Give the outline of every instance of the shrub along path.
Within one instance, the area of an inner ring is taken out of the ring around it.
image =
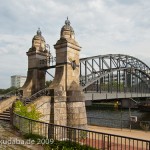
[[[36,144],[30,144],[29,145],[30,141],[22,138],[21,134],[20,134],[14,130],[12,128],[10,124],[8,123],[10,122],[0,121],[0,150],[43,150],[45,149],[41,146]],[[28,142],[25,144],[23,143]],[[20,143],[22,144],[19,144]]]

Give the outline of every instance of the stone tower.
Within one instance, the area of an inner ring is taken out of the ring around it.
[[[46,50],[46,45],[44,37],[43,38],[42,33],[39,28],[37,32],[37,34],[33,37],[32,42],[32,46],[27,53],[28,59],[28,67],[27,78],[25,83],[21,89],[21,91],[23,95],[23,97],[27,97],[30,96],[40,90],[44,88],[45,88],[45,70],[39,70],[40,64],[40,60],[47,59],[47,58],[49,55],[47,48]]]
[[[79,127],[84,128],[87,124],[87,120],[85,106],[84,95],[81,88],[80,89],[79,80],[79,55],[81,48],[75,39],[75,34],[73,29],[70,24],[70,22],[67,17],[67,21],[66,19],[65,24],[61,29],[60,38],[54,46],[56,50],[56,64],[55,77],[52,83],[49,88],[50,90],[50,95],[52,96],[51,107],[51,113],[50,122],[56,124],[65,125],[75,127]]]

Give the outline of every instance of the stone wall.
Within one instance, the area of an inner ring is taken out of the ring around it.
[[[50,118],[51,106],[51,97],[49,96],[42,96],[38,98],[34,101],[33,102],[32,104],[36,105],[37,110],[41,112],[43,115],[43,116],[44,117],[40,118],[40,122],[41,121],[49,123],[50,122]]]
[[[72,127],[83,128],[85,129],[87,124],[86,113],[85,106],[85,102],[67,102],[67,125]]]
[[[4,100],[0,101],[0,113],[1,113],[7,109],[11,107],[12,107],[13,102],[17,100],[15,99],[18,97],[14,96],[11,96],[11,97]]]

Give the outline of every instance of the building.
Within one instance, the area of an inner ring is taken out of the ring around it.
[[[13,75],[12,77],[11,75],[11,87],[17,87],[18,88],[23,86],[26,80],[26,76],[17,75]]]

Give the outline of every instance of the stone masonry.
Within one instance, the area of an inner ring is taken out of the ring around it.
[[[51,113],[50,122],[55,124],[64,125],[75,127],[85,128],[87,124],[86,112],[85,107],[84,95],[81,88],[80,89],[79,80],[79,53],[81,48],[78,44],[75,39],[74,32],[73,28],[70,26],[70,22],[67,17],[67,19],[64,25],[61,30],[60,38],[54,46],[56,50],[56,64],[55,77],[52,83],[49,88],[51,96]]]
[[[59,125],[69,126],[83,128],[85,129],[87,125],[87,121],[85,105],[84,94],[79,84],[79,55],[81,48],[75,39],[74,29],[70,26],[70,22],[67,17],[67,19],[64,26],[61,28],[60,38],[54,46],[56,50],[56,63],[55,76],[53,81],[50,85],[48,89],[48,96],[39,98],[33,103],[37,104],[37,109],[45,115],[40,119],[43,121],[48,122]],[[40,90],[45,88],[45,71],[39,69],[40,67],[40,61],[49,57],[49,53],[46,47],[45,41],[40,30],[38,30],[32,41],[32,46],[27,53],[28,57],[28,70],[27,79],[24,85],[21,89],[23,97],[28,97]],[[58,136],[58,138],[61,139],[61,132]],[[52,132],[52,129],[48,130]],[[50,132],[53,134],[55,133]]]
[[[22,92],[23,97],[27,97],[30,96],[40,90],[44,88],[45,88],[45,71],[43,70],[39,70],[40,64],[40,60],[46,59],[49,55],[49,53],[47,49],[46,48],[45,39],[44,39],[40,30],[41,29],[38,29],[37,33],[38,34],[34,36],[32,40],[32,46],[27,53],[28,59],[28,67],[27,78],[25,83],[21,89],[21,94]]]

